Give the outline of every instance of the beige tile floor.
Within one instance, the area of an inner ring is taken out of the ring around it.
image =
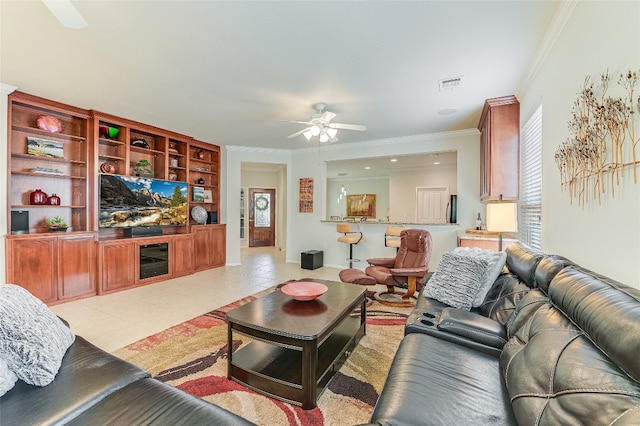
[[[311,278],[337,280],[340,269],[324,267],[313,270],[302,269],[298,263],[285,263],[285,253],[273,248],[243,248],[241,254],[241,266],[226,266],[113,294],[91,297],[50,307],[55,313],[69,322],[73,332],[107,351],[113,351],[126,345],[234,301],[290,279]]]

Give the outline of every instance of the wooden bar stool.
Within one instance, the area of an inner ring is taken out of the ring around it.
[[[349,260],[349,268],[353,268],[353,261],[358,262],[361,260],[353,258],[353,246],[360,243],[366,241],[361,231],[355,229],[349,224],[337,224],[336,227],[338,233],[342,233],[342,236],[338,237],[337,241],[343,243],[349,244],[349,258],[346,260]]]
[[[401,241],[400,234],[406,228],[397,226],[387,226],[385,233],[385,247],[393,247],[399,249]]]

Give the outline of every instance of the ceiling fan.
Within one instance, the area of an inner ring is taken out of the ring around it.
[[[71,2],[70,0],[41,0],[45,5],[64,27],[72,29],[80,29],[85,27],[88,25],[86,21]]]
[[[338,141],[337,134],[338,129],[362,131],[366,131],[366,126],[353,124],[332,123],[331,121],[337,114],[325,110],[327,104],[321,103],[313,105],[318,112],[312,115],[309,121],[287,121],[291,123],[304,124],[309,126],[288,136],[288,138],[293,138],[302,135],[308,140],[315,136],[319,138],[320,142],[329,142],[333,143]]]

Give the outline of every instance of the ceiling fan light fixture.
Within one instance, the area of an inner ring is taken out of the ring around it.
[[[319,141],[323,143],[329,141],[329,136],[325,133],[323,133],[319,135]]]
[[[327,128],[326,131],[327,135],[332,139],[336,137],[338,130],[334,128]]]
[[[314,125],[310,128],[310,132],[312,136],[317,136],[320,134],[320,130],[321,130],[319,126],[315,125]]]
[[[308,131],[303,132],[303,136],[305,137],[308,142],[312,137],[313,136],[311,131],[310,130],[306,130]]]

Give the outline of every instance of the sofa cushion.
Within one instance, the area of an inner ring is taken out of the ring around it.
[[[209,403],[190,394],[151,378],[137,381],[110,395],[71,421],[68,425],[147,425],[153,424],[166,425],[211,425],[222,426],[251,425],[254,424],[218,406]]]
[[[13,388],[15,384],[18,379],[14,372],[10,370],[5,360],[0,357],[0,397]]]
[[[481,286],[487,273],[488,267],[488,263],[486,259],[457,254],[450,252],[445,252],[434,273],[427,283],[422,294],[427,297],[433,298],[456,308],[467,310],[471,309],[473,301]]]
[[[513,273],[509,272],[500,274],[486,296],[485,300],[479,308],[479,311],[484,315],[499,322],[504,325],[506,325],[519,300],[523,298],[531,289]]]
[[[507,259],[506,263],[510,271],[517,276],[530,288],[535,287],[535,271],[538,264],[544,256],[543,253],[532,249],[521,242],[517,242],[508,246],[505,250],[507,254]]]
[[[19,378],[27,383],[39,386],[46,386],[55,378],[65,353],[74,340],[74,335],[48,307],[22,287],[10,284],[0,285],[0,357],[5,359],[9,367]]]
[[[640,291],[623,286],[616,287],[596,277],[571,268],[566,268],[555,276],[549,287],[549,300],[545,301],[542,292],[533,291],[521,300],[509,326],[511,337],[503,349],[500,359],[500,363],[516,417],[522,425],[536,418],[536,424],[640,424],[640,387],[637,355],[640,350]]]
[[[509,403],[509,399],[502,383],[497,357],[425,334],[413,333],[403,337],[393,361],[384,386],[376,405],[370,422],[379,425],[419,425],[423,424],[440,425],[512,425],[516,423]]]
[[[538,264],[535,271],[535,286],[539,288],[546,293],[548,293],[549,285],[557,273],[567,266],[573,265],[573,263],[567,259],[563,257],[555,255],[550,255],[542,258]]]
[[[464,247],[459,247],[453,250],[453,253],[487,260],[487,269],[485,272],[483,281],[473,301],[472,306],[475,307],[479,307],[483,302],[488,292],[499,275],[502,271],[506,261],[507,255],[504,251],[496,252],[490,250],[486,250],[475,247],[476,248]]]
[[[555,305],[569,316],[607,356],[640,383],[640,363],[637,358],[640,351],[640,289],[629,287],[613,280],[582,268],[567,267],[555,276],[549,288],[549,296]]]
[[[58,424],[64,424],[105,397],[132,382],[150,376],[145,370],[112,355],[93,345],[78,335],[63,359],[59,372],[54,381],[44,387],[33,386],[19,380],[13,389],[0,399],[0,426]]]

